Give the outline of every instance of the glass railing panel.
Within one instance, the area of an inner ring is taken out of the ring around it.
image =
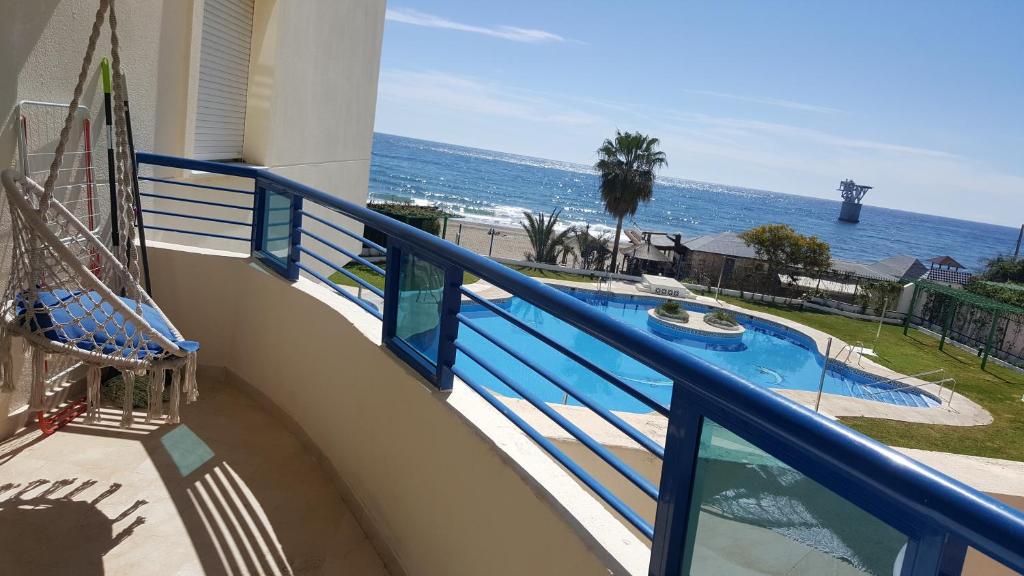
[[[411,348],[431,364],[436,366],[440,328],[444,282],[444,270],[432,263],[419,257],[414,253],[402,250],[399,277],[398,300],[396,310],[395,336]]]
[[[291,197],[271,190],[266,190],[266,213],[263,219],[263,242],[262,251],[267,255],[277,260],[282,266],[286,267],[289,255],[292,224]]]
[[[889,576],[898,573],[907,537],[901,533],[716,423],[705,418],[696,469],[683,574],[755,574],[788,576],[861,575]]]

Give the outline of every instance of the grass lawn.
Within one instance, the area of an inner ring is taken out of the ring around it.
[[[970,398],[987,409],[995,420],[988,426],[962,427],[920,424],[860,417],[840,419],[847,425],[888,445],[1024,461],[1024,374],[989,363],[985,371],[981,371],[979,358],[952,345],[939,352],[939,339],[913,329],[904,337],[901,326],[883,326],[878,342],[874,343],[877,323],[852,319],[836,315],[726,297],[721,298],[725,301],[746,308],[787,318],[826,332],[847,342],[861,341],[876,351],[878,363],[906,375],[943,368],[942,377],[956,378],[956,391]]]
[[[597,281],[597,278],[593,276],[583,275],[559,271],[553,271],[521,266],[511,266],[509,267],[529,277],[540,278],[593,283]]]
[[[542,270],[533,268],[512,266],[512,268],[525,275],[538,278],[565,280],[584,282],[596,282],[596,278],[567,272]],[[344,268],[374,286],[382,290],[384,286],[384,277],[362,264],[351,263]],[[336,272],[329,276],[330,280],[342,286],[357,286],[357,282],[338,272]],[[463,276],[463,284],[469,284],[475,282],[480,279],[467,271]]]
[[[384,277],[366,266],[361,264],[351,263],[343,267],[348,271],[378,288],[383,290],[384,286]],[[357,286],[357,283],[353,280],[339,272],[335,272],[327,278],[342,286]],[[468,284],[477,281],[479,278],[467,272],[463,274],[463,283]]]

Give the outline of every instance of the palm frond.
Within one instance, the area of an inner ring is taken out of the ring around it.
[[[526,233],[531,249],[523,255],[529,261],[544,263],[557,263],[559,259],[574,253],[568,242],[568,237],[571,232],[571,227],[560,232],[556,230],[561,211],[557,209],[552,211],[551,215],[524,213],[526,222],[520,224]]]

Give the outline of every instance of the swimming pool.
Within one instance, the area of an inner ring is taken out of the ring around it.
[[[739,343],[712,343],[700,338],[651,328],[648,323],[648,311],[662,301],[655,298],[608,294],[584,290],[567,289],[568,293],[607,315],[671,342],[682,353],[692,354],[747,380],[765,387],[817,391],[824,360],[810,337],[777,324],[749,316],[736,316],[746,330]],[[620,378],[647,396],[667,407],[670,403],[672,387],[670,380],[643,364],[520,299],[511,298],[494,302],[500,307]],[[463,303],[462,312],[483,330],[513,347],[532,362],[558,374],[606,409],[646,414],[650,408],[478,304]],[[870,375],[833,363],[826,373],[824,392],[905,406],[926,407],[940,404],[934,397],[916,390],[895,390],[892,384],[876,382]],[[464,327],[459,333],[459,341],[498,367],[546,402],[579,405],[574,399],[472,330]],[[460,352],[455,364],[475,381],[505,396],[519,396],[487,371]],[[686,301],[685,308],[697,312],[707,312],[710,307]]]

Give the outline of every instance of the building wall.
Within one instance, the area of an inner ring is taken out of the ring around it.
[[[250,85],[243,156],[248,163],[267,166],[284,175],[343,198],[358,202],[365,201],[371,150],[385,3],[381,1],[346,1],[322,0],[298,2],[279,0],[257,0],[250,67]]]
[[[190,30],[192,2],[177,0],[137,0],[117,3],[122,65],[129,87],[134,135],[137,148],[181,154],[184,140]],[[0,85],[0,107],[5,119],[0,128],[0,162],[4,167],[15,166],[17,148],[15,106],[19,100],[27,99],[66,103],[70,101],[82,62],[97,3],[74,0],[40,0],[29,2],[10,2],[0,23],[0,32],[5,40],[5,49],[0,54],[0,72],[4,80]],[[93,126],[93,150],[104,150],[102,88],[99,72],[99,59],[109,55],[109,29],[105,26],[101,33],[93,63],[88,72],[82,103],[89,108]]]
[[[690,278],[702,282],[709,282],[713,285],[717,283],[719,276],[722,271],[726,257],[721,254],[696,251],[692,251],[687,254],[684,266],[685,275]],[[758,260],[747,258],[735,258],[736,262],[730,279],[723,278],[722,285],[732,287],[737,286],[745,276],[751,275],[747,289],[752,289],[763,283],[763,270],[759,270],[758,266],[762,264]]]

